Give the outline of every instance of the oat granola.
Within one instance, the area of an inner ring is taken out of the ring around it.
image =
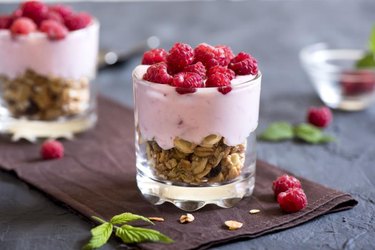
[[[180,222],[180,223],[184,224],[185,223],[189,223],[193,221],[194,221],[195,218],[192,214],[188,213],[186,215],[182,215],[179,220]]]
[[[14,79],[10,79],[5,76],[0,76],[0,88],[2,97],[12,116],[19,118],[23,117],[35,120],[53,120],[65,116],[70,116],[80,114],[87,108],[90,97],[89,81],[86,77],[78,80],[72,80],[59,77],[40,75],[32,70],[28,70]]]
[[[157,175],[161,178],[169,180],[182,182],[190,184],[209,183],[218,183],[232,180],[239,176],[243,167],[245,159],[246,143],[240,144],[236,146],[229,146],[224,143],[224,138],[217,135],[209,135],[198,145],[179,138],[174,139],[174,148],[168,150],[164,150],[154,141],[150,141],[146,142],[146,150],[147,158]]]
[[[227,226],[229,230],[236,230],[242,227],[243,225],[243,223],[237,221],[231,220],[227,220],[229,221],[225,221],[225,225]]]

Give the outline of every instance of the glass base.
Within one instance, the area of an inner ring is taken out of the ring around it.
[[[24,139],[33,142],[40,138],[49,138],[54,139],[58,138],[73,139],[74,135],[78,133],[83,132],[91,128],[96,124],[97,118],[95,111],[91,111],[71,118],[66,118],[55,121],[42,121],[23,119],[16,119],[5,116],[3,117],[0,116],[0,133],[10,135],[13,141]]]
[[[322,101],[328,106],[333,109],[337,109],[345,111],[359,111],[363,110],[367,108],[372,104],[374,100],[374,96],[353,97],[342,97],[337,103],[335,100],[331,100],[321,96]]]
[[[223,208],[228,208],[232,207],[240,201],[244,196],[250,196],[253,192],[255,184],[255,163],[248,168],[252,170],[250,174],[242,175],[237,179],[231,183],[219,185],[209,185],[200,187],[194,186],[181,186],[173,185],[171,182],[158,180],[153,179],[147,176],[138,168],[137,177],[137,184],[139,189],[145,198],[151,203],[155,205],[159,205],[165,202],[169,202],[173,204],[177,207],[185,211],[194,211],[199,209],[208,204],[214,204]]]

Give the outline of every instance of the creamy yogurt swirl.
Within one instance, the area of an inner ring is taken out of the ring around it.
[[[83,29],[71,32],[63,40],[53,41],[49,39],[46,34],[38,32],[32,33],[27,36],[12,37],[10,30],[0,30],[0,75],[5,75],[10,78],[14,78],[24,73],[28,68],[42,75],[51,75],[71,79],[78,79],[82,77],[95,78],[97,55],[98,51],[99,25],[96,20],[91,25]]]
[[[135,121],[140,131],[142,138],[146,140],[155,140],[161,148],[166,150],[174,147],[173,142],[176,137],[198,144],[207,136],[211,134],[220,135],[224,137],[224,142],[229,146],[234,146],[243,143],[246,139],[256,128],[258,124],[260,92],[261,86],[261,74],[255,75],[238,76],[232,80],[232,91],[224,95],[215,88],[198,88],[195,93],[182,95],[177,93],[174,88],[168,85],[152,83],[142,80],[143,76],[149,66],[145,65],[139,65],[133,72],[133,81],[135,104]]]

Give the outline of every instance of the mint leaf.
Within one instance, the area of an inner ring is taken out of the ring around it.
[[[91,228],[91,233],[92,237],[89,242],[89,243],[84,246],[83,249],[85,250],[89,250],[97,248],[99,248],[105,244],[111,236],[113,228],[113,225],[107,222],[106,222],[92,229]]]
[[[375,61],[374,54],[370,52],[368,52],[360,59],[356,62],[356,68],[360,69],[369,68],[375,68]]]
[[[154,225],[154,223],[147,218],[142,216],[130,213],[123,213],[118,215],[117,215],[113,217],[110,221],[110,223],[115,224],[124,224],[133,221],[138,220],[142,220]]]
[[[372,30],[370,35],[369,48],[373,55],[374,53],[375,55],[375,26],[373,26]]]
[[[267,141],[279,141],[288,139],[292,139],[294,136],[293,128],[291,124],[286,122],[275,122],[268,126],[265,131],[261,134],[260,133],[259,139]]]
[[[374,26],[371,31],[371,32],[369,40],[369,52],[368,52],[360,59],[356,62],[356,68],[360,69],[369,68],[375,68],[375,26]]]
[[[300,124],[295,127],[294,132],[295,130],[295,136],[300,139],[308,143],[314,144],[325,143],[329,142],[334,141],[334,138],[330,136],[325,134],[318,128],[312,125],[308,124]]]
[[[135,243],[148,242],[150,241],[155,242],[172,243],[173,241],[172,239],[165,235],[155,230],[137,227],[135,227],[128,225],[124,225],[120,228],[116,228],[116,236],[120,237],[123,241],[125,243]]]

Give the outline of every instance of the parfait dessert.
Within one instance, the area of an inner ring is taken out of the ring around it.
[[[255,131],[258,121],[261,76],[257,66],[257,62],[251,55],[244,52],[234,55],[229,46],[213,46],[203,43],[194,48],[184,43],[176,43],[168,52],[163,49],[154,49],[145,53],[141,65],[137,66],[133,73],[133,80],[135,104],[135,120],[136,132],[137,176],[138,187],[146,198],[155,204],[170,202],[185,210],[196,210],[207,204],[212,203],[224,207],[231,207],[243,197],[251,194],[254,187],[255,161]]]
[[[15,137],[23,137],[28,138],[70,136],[74,133],[82,131],[92,126],[96,119],[94,108],[96,104],[91,81],[95,78],[98,47],[99,26],[97,21],[87,13],[81,12],[74,12],[69,6],[61,5],[47,5],[38,1],[30,1],[22,3],[13,13],[0,16],[0,118],[1,124],[0,131],[4,133],[11,133]]]

